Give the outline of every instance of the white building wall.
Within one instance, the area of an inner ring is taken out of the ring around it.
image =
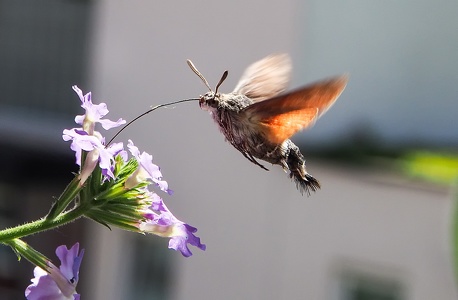
[[[140,148],[153,154],[155,162],[160,165],[175,194],[165,199],[177,216],[198,228],[198,234],[208,246],[207,252],[195,250],[192,259],[177,258],[177,277],[173,292],[176,299],[335,299],[336,274],[348,268],[395,278],[406,287],[407,299],[456,299],[447,247],[447,208],[449,201],[446,194],[387,184],[369,179],[367,174],[349,172],[309,160],[309,171],[323,182],[323,190],[309,198],[301,197],[284,173],[277,166],[266,172],[250,163],[225,142],[208,115],[199,109],[195,102],[155,112],[134,124],[119,137],[123,140],[132,139]],[[341,139],[355,123],[375,120],[375,128],[394,141],[401,134],[426,133],[433,139],[445,132],[452,138],[456,133],[444,129],[449,123],[436,119],[427,125],[423,122],[429,115],[425,109],[417,116],[410,107],[429,109],[431,104],[402,102],[408,92],[415,91],[415,100],[423,94],[417,87],[434,94],[443,86],[449,95],[455,91],[450,82],[437,80],[435,90],[428,90],[429,79],[434,78],[434,58],[425,67],[430,73],[406,69],[404,74],[391,68],[400,64],[420,65],[427,55],[405,62],[406,54],[397,57],[397,48],[391,50],[390,57],[384,57],[384,47],[398,47],[422,21],[420,17],[407,24],[399,23],[405,14],[425,9],[425,3],[398,4],[394,2],[370,3],[318,1],[183,1],[111,1],[99,1],[94,23],[92,85],[82,89],[93,91],[94,100],[108,102],[111,117],[131,119],[152,105],[198,96],[207,90],[188,68],[184,60],[191,58],[213,87],[219,79],[223,70],[230,69],[229,77],[220,90],[230,92],[246,65],[272,52],[291,52],[295,66],[293,86],[337,73],[351,72],[351,80],[348,88],[330,112],[310,132],[299,135],[311,141],[326,141],[337,136]],[[93,274],[94,293],[89,299],[120,298],[123,279],[122,266],[116,265],[117,255],[101,253],[88,260],[101,271]],[[97,241],[112,253],[119,251],[119,260],[126,260],[123,250],[129,241],[104,230]],[[434,107],[449,116],[449,110],[457,104],[449,99]],[[381,41],[386,13],[396,10],[395,21],[386,20],[389,31]],[[447,51],[436,53],[440,47],[425,43],[431,53],[446,55]],[[396,25],[403,33],[391,41],[388,35],[398,33]],[[441,76],[451,75],[450,69],[440,70]],[[442,20],[439,29],[452,30]],[[398,81],[413,78],[411,82]]]

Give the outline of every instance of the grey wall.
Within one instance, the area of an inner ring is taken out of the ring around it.
[[[451,1],[436,7],[426,2],[286,1],[216,1],[150,2],[99,1],[93,38],[92,85],[82,89],[93,91],[94,99],[107,102],[113,119],[119,116],[130,119],[146,110],[149,106],[202,94],[207,90],[184,62],[190,57],[213,86],[224,70],[229,68],[230,74],[220,91],[230,91],[247,65],[269,53],[282,51],[291,52],[294,62],[294,86],[336,73],[350,72],[352,81],[335,106],[321,119],[313,130],[299,134],[296,138],[319,144],[348,137],[356,126],[371,128],[388,144],[412,139],[443,143],[457,136],[451,123],[456,109],[455,64],[453,15],[458,9]],[[428,194],[416,189],[405,191],[383,185],[371,185],[361,179],[368,176],[339,172],[314,160],[308,161],[309,171],[321,180],[324,189],[309,199],[302,198],[284,173],[276,166],[266,172],[251,164],[225,142],[208,115],[193,102],[155,112],[134,124],[119,137],[121,141],[131,137],[140,148],[153,154],[175,194],[165,200],[178,217],[199,228],[199,234],[208,246],[206,253],[194,250],[195,256],[187,260],[179,259],[174,293],[177,299],[209,298],[222,299],[294,298],[307,290],[310,299],[323,299],[330,293],[332,273],[329,268],[352,261],[386,266],[387,273],[396,275],[399,269],[407,271],[400,279],[411,287],[412,299],[430,299],[430,293],[439,293],[430,282],[443,282],[444,299],[456,298],[446,248],[446,239],[437,235],[446,231],[445,220],[448,201],[444,195]],[[124,244],[119,237],[103,237],[105,243]],[[393,230],[409,216],[409,223],[398,234]],[[440,268],[440,275],[426,274],[429,265]],[[417,207],[415,201],[420,195],[422,204]],[[411,205],[417,209],[412,216],[409,210]],[[427,244],[426,251],[414,252]],[[100,266],[107,263],[101,254]],[[358,240],[366,241],[365,246],[357,244]],[[415,265],[426,259],[425,265]]]

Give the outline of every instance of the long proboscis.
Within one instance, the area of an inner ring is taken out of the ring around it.
[[[108,147],[115,138],[125,129],[134,122],[144,116],[159,108],[177,104],[185,102],[196,101],[201,100],[198,98],[191,98],[189,99],[185,99],[168,103],[157,105],[153,107],[152,108],[136,117],[120,129],[110,140],[106,145],[105,147]]]

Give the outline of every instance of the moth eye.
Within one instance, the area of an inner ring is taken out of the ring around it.
[[[206,104],[213,107],[217,107],[219,102],[219,101],[216,97],[215,99],[215,95],[211,94],[213,95],[211,95],[207,98],[206,99]]]

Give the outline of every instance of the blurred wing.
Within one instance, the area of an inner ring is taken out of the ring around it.
[[[243,110],[251,124],[258,130],[264,133],[265,137],[273,143],[279,144],[301,130],[313,125],[316,120],[328,110],[344,90],[348,80],[348,76],[340,76],[318,82],[304,87],[290,93],[252,104]]]
[[[244,95],[256,102],[275,97],[277,95],[285,90],[289,82],[291,70],[291,62],[288,54],[278,54],[265,57],[265,58],[250,65],[245,71],[233,92]]]

